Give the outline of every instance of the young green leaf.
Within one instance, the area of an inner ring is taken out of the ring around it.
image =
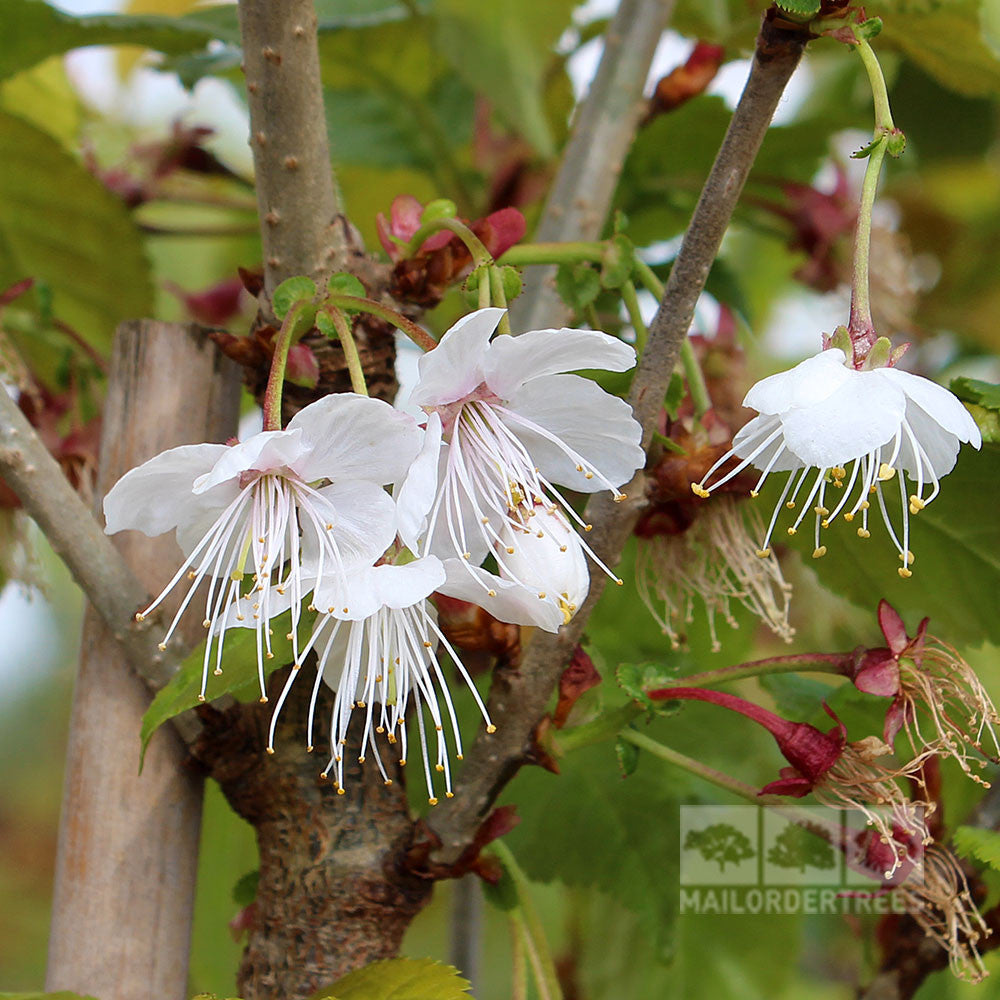
[[[312,301],[317,291],[315,283],[307,276],[300,275],[291,277],[283,281],[275,288],[272,298],[272,307],[275,315],[278,319],[283,320],[291,308],[300,303]]]
[[[1000,832],[992,830],[969,826],[960,826],[953,832],[953,843],[958,853],[963,856],[974,858],[994,870],[1000,872]]]
[[[429,959],[397,958],[374,962],[346,975],[330,986],[315,993],[309,1000],[398,1000],[469,1000],[468,991],[471,985],[452,967]]]
[[[367,297],[367,292],[362,282],[354,275],[348,272],[339,272],[330,276],[327,286],[329,292],[336,294],[343,294],[358,297]]]
[[[577,310],[581,310],[594,303],[601,290],[601,281],[599,273],[586,263],[561,264],[557,270],[556,283],[557,292],[566,303]]]

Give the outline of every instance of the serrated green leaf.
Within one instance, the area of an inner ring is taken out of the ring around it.
[[[910,621],[929,615],[931,632],[955,646],[1000,640],[1000,617],[996,613],[996,596],[1000,591],[1000,520],[996,515],[996,498],[1000,493],[1000,446],[985,443],[980,453],[964,445],[955,470],[941,481],[941,494],[918,515],[910,517],[910,550],[916,555],[910,579],[899,578],[897,552],[886,532],[875,504],[869,521],[870,539],[857,538],[856,524],[844,524],[841,517],[822,533],[827,552],[821,559],[812,560],[813,532],[804,526],[793,539],[784,535],[785,521],[779,520],[776,537],[802,553],[826,587],[873,612],[878,599],[883,596]],[[779,498],[783,477],[771,477],[765,492],[754,502],[768,516]],[[894,480],[885,498],[898,530],[900,502]]]
[[[985,864],[995,871],[1000,872],[1000,832],[992,830],[968,826],[960,826],[954,831],[952,839],[957,852],[963,856],[972,857]]]
[[[810,18],[815,16],[819,12],[821,5],[820,0],[775,0],[776,6],[785,11],[798,17],[805,18]]]
[[[453,967],[428,959],[397,958],[374,962],[343,977],[329,987],[316,992],[309,1000],[469,1000],[468,992],[470,985]]]
[[[122,320],[151,314],[153,293],[143,241],[125,206],[64,149],[56,139],[15,116],[0,112],[0,271],[0,288],[27,277],[39,279],[52,288],[54,316],[74,329],[102,354],[108,352],[115,327]]]
[[[332,319],[328,313],[321,310],[315,315],[315,326],[324,336],[331,340],[336,340],[340,337]]]
[[[559,295],[568,305],[577,310],[581,310],[592,304],[601,292],[601,281],[599,273],[586,263],[576,263],[574,264],[562,264],[557,268],[556,288]]]
[[[317,289],[314,281],[307,276],[299,275],[284,280],[275,288],[272,298],[272,307],[277,318],[283,320],[291,308],[299,303],[312,301],[316,295]]]
[[[148,15],[121,15],[107,14],[78,17],[58,10],[39,0],[4,0],[4,43],[0,50],[0,79],[32,66],[46,57],[84,46],[110,44],[136,45],[171,54],[196,51],[216,39],[238,41],[238,30],[228,38],[220,33],[219,26],[192,16],[177,18]],[[236,28],[234,16],[231,28]]]
[[[142,719],[140,735],[143,755],[153,733],[165,722],[200,703],[198,696],[201,688],[205,646],[203,642],[183,662],[171,681],[157,693]],[[210,700],[225,694],[231,694],[241,700],[249,700],[259,694],[256,637],[255,629],[228,629],[225,638],[223,672],[219,677],[210,674],[206,695]],[[286,638],[291,624],[290,611],[271,620],[273,658],[264,661],[265,678],[275,670],[292,662],[292,643]],[[311,631],[314,614],[305,613],[300,620],[300,639]]]
[[[1000,386],[980,380],[964,377],[952,379],[949,388],[961,400],[977,404],[991,410],[1000,410]]]
[[[678,677],[675,671],[656,663],[647,662],[638,664],[628,663],[619,664],[615,673],[617,682],[630,698],[650,707],[661,707],[662,703],[652,702],[645,692],[677,684]]]
[[[434,0],[431,10],[436,50],[477,93],[487,98],[496,110],[544,156],[553,155],[555,146],[543,103],[545,76],[553,61],[555,44],[570,23],[575,0],[548,0],[544,4],[533,0],[507,0],[503,3],[470,5],[466,0]]]
[[[619,738],[615,744],[615,753],[623,777],[627,777],[633,774],[638,766],[639,756],[639,749],[632,743]]]

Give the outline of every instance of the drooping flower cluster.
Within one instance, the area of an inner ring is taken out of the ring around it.
[[[814,558],[826,554],[820,533],[842,515],[848,523],[860,515],[859,537],[869,538],[869,511],[874,501],[901,562],[898,573],[909,578],[914,557],[909,547],[909,516],[918,514],[940,493],[940,479],[953,469],[962,442],[981,447],[981,433],[969,413],[952,393],[927,379],[888,366],[859,370],[848,365],[844,350],[832,346],[785,372],[765,378],[751,388],[743,402],[760,413],[737,433],[729,450],[692,489],[704,498],[751,465],[762,472],[750,496],[757,496],[771,473],[790,472],[761,543],[759,555],[769,555],[772,536],[783,508],[798,512],[787,532],[794,535],[808,513],[814,513]],[[894,524],[889,508],[896,505],[885,494],[894,478],[900,499],[898,524]],[[912,493],[907,490],[904,474],[916,485]]]
[[[420,362],[420,378],[412,398],[428,412],[426,427],[385,403],[349,393],[325,397],[300,411],[283,430],[266,430],[241,443],[189,445],[164,452],[122,478],[104,499],[108,533],[134,528],[152,536],[174,529],[185,560],[163,591],[136,618],[146,618],[177,591],[183,595],[161,644],[164,649],[186,609],[197,601],[207,633],[200,691],[204,700],[210,666],[221,674],[226,634],[235,627],[255,630],[261,701],[267,701],[265,662],[271,658],[275,618],[289,611],[293,666],[275,706],[266,748],[272,753],[276,718],[307,656],[314,652],[318,668],[309,709],[309,743],[321,682],[336,690],[326,769],[342,793],[349,726],[354,713],[364,713],[358,757],[371,753],[385,781],[391,781],[377,737],[407,756],[406,711],[414,705],[429,798],[436,803],[432,770],[443,775],[446,796],[452,794],[448,739],[461,757],[461,736],[438,648],[443,647],[471,688],[490,732],[495,728],[460,659],[438,626],[432,595],[438,593],[475,602],[502,621],[557,631],[581,607],[589,588],[586,545],[571,524],[587,528],[557,487],[592,492],[606,487],[623,500],[619,489],[644,462],[640,430],[627,404],[571,371],[585,367],[623,371],[635,364],[634,350],[607,334],[588,330],[542,330],[490,342],[503,310],[486,308],[461,319]],[[310,636],[299,641],[304,611],[317,613]]]

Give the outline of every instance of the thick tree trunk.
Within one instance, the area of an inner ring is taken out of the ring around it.
[[[91,609],[85,619],[71,724],[59,839],[46,989],[90,994],[104,1000],[183,1000],[187,995],[187,969],[201,812],[202,779],[185,766],[186,751],[174,730],[166,726],[151,742],[141,777],[138,772],[140,719],[151,698],[147,687],[130,667],[120,647]],[[198,328],[150,321],[123,323],[116,336],[103,429],[98,493],[100,497],[124,472],[168,447],[207,440],[223,441],[235,431],[239,394],[238,373]],[[115,540],[138,577],[153,593],[166,582],[180,560],[172,537],[149,538],[130,532]],[[188,638],[200,638],[200,622],[194,620]]]
[[[321,779],[328,741],[317,737],[317,752],[307,753],[305,727],[312,677],[301,677],[283,707],[271,756],[264,749],[270,709],[288,672],[284,669],[271,677],[269,705],[236,706],[222,713],[208,707],[200,710],[206,732],[193,751],[221,785],[232,807],[255,826],[261,858],[260,880],[250,919],[249,939],[238,977],[240,995],[251,1000],[295,1000],[306,997],[361,965],[397,954],[405,929],[429,899],[432,884],[407,872],[401,863],[413,840],[414,828],[408,812],[401,767],[385,759],[393,784],[386,786],[372,760],[362,766],[345,747],[345,794],[338,794],[331,781]],[[333,696],[324,684],[317,710],[317,724],[323,731],[329,725]]]

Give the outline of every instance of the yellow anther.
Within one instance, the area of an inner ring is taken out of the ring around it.
[[[365,757],[363,756],[359,756],[357,761],[361,764],[365,764]]]
[[[831,523],[829,519],[824,518],[821,522],[821,527],[823,528],[827,528],[831,525],[829,524]]]
[[[510,546],[506,548],[507,553],[510,554],[514,554],[515,550],[514,547]]]
[[[324,781],[328,779],[329,775],[327,771],[322,771],[319,776],[320,780],[324,780]]]
[[[435,765],[435,770],[438,772],[443,772],[444,768],[443,764],[439,763]]]
[[[914,561],[914,555],[911,551],[907,551],[904,560],[904,554],[900,553],[898,557],[901,561],[905,561],[905,565],[912,565]]]
[[[429,641],[424,641],[423,645],[424,645],[425,648],[432,648],[432,643]]]
[[[312,745],[308,745],[306,749],[308,754],[314,752],[315,747]]]
[[[878,475],[878,479],[883,482],[890,480],[895,476],[896,472],[895,468],[891,467],[887,463],[882,463],[879,468]]]
[[[615,582],[617,586],[622,586],[624,585],[624,581],[620,578],[616,578]]]
[[[760,558],[767,558],[770,556],[771,552],[770,548],[766,548],[762,549],[756,549],[756,555]]]
[[[266,695],[262,695],[259,699],[259,704],[264,704],[268,703],[268,699]]]
[[[821,505],[819,505],[814,508],[814,513],[820,516],[826,516],[829,514],[829,510]]]
[[[560,552],[566,552],[569,548],[565,545],[561,545],[560,548]]]
[[[218,667],[213,670],[213,675],[217,676],[221,676],[223,672],[221,668]]]
[[[205,629],[210,628],[212,622],[208,619],[204,619],[202,624]]]
[[[428,801],[431,806],[435,806],[437,805],[439,800],[435,797],[432,797],[428,799]]]
[[[593,474],[592,472],[588,472],[586,473],[585,474],[585,478],[589,480],[593,478]]]
[[[348,613],[349,611],[348,607],[345,606],[342,610],[343,613]]]
[[[616,503],[620,503],[625,501],[628,499],[627,494],[621,493],[613,496],[613,501]]]
[[[464,759],[464,755],[460,753],[456,754],[456,760],[462,760]]]
[[[445,796],[446,794],[446,798],[450,798],[449,799],[454,797],[454,793],[450,791],[446,791]]]
[[[269,660],[274,658],[274,655],[272,651],[267,651],[265,654],[265,658]]]
[[[200,694],[196,697],[198,701],[204,703],[206,699],[204,694]]]
[[[843,515],[845,521],[850,522],[854,520],[855,514],[854,512],[848,512]]]
[[[701,486],[700,484],[692,483],[691,486],[692,492],[697,496],[701,498],[706,498],[710,495],[710,491]]]
[[[870,495],[874,495],[877,491],[877,487],[874,483],[869,487],[869,491],[868,491]]]
[[[846,469],[842,467],[834,467],[830,470],[832,474],[835,479],[842,479],[846,474]]]
[[[865,539],[870,537],[870,531],[862,527],[857,529],[857,533],[859,537]]]
[[[793,501],[788,501],[785,505],[787,509],[791,510],[795,509],[796,505],[797,504]]]
[[[912,577],[912,571],[905,567],[899,567],[897,571],[900,577],[904,578],[904,579]]]
[[[751,489],[753,490],[748,491],[751,498],[756,498],[759,496],[759,492],[756,490]]]
[[[871,507],[869,501],[865,500],[859,505],[859,509],[863,510],[867,510]]]
[[[157,644],[160,651],[165,651],[167,647],[165,642],[161,642]]]
[[[495,590],[491,589],[487,591],[487,593],[489,597],[496,597],[497,595]]]
[[[584,527],[585,532],[589,532],[593,530],[593,525],[591,524],[585,524]]]
[[[541,591],[538,595],[539,599],[545,599],[546,597],[546,593]]]
[[[274,755],[275,751],[273,747],[272,746],[268,746],[267,748],[266,746],[266,753],[269,755]]]
[[[345,789],[341,787],[337,787],[336,792],[338,796],[346,794],[345,793]]]
[[[793,536],[797,533],[797,529],[794,527],[789,527],[786,529],[789,536]]]
[[[486,733],[491,734],[495,733],[497,728],[494,724],[488,724],[486,727]]]
[[[137,612],[134,616],[136,622],[143,622],[146,616],[142,612]]]
[[[817,559],[822,557],[826,554],[827,550],[826,546],[820,546],[813,550],[812,558]]]
[[[581,472],[583,472],[583,466],[578,464],[576,467],[576,471]]]

